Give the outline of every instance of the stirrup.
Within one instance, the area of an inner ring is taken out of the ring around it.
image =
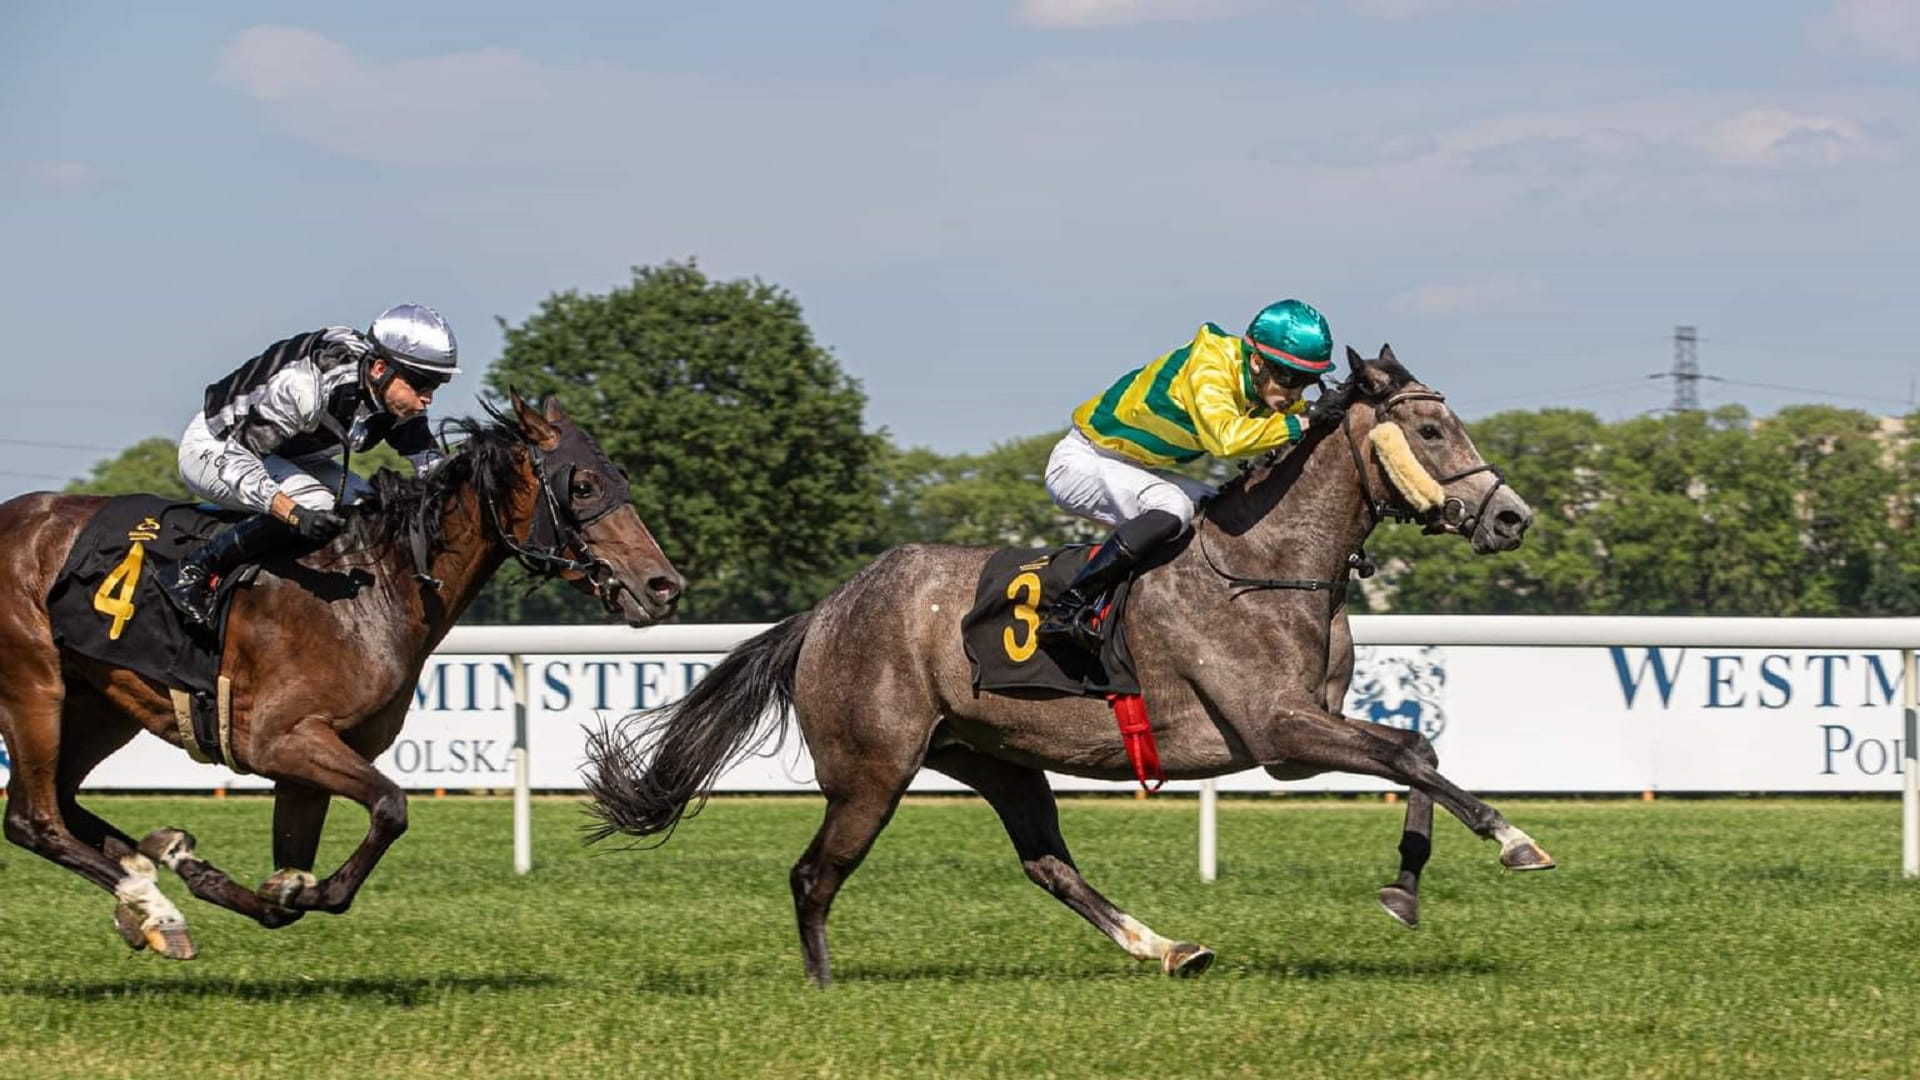
[[[1035,634],[1042,642],[1071,644],[1085,652],[1097,655],[1104,644],[1099,631],[1095,625],[1097,598],[1094,602],[1065,611],[1052,612],[1036,629]]]
[[[160,582],[160,591],[180,614],[188,625],[194,627],[208,627],[212,625],[217,598],[211,581],[204,579],[196,582],[184,580],[177,567],[172,580]]]

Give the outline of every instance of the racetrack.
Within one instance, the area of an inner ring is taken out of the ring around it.
[[[819,818],[817,799],[718,799],[659,851],[582,851],[573,836],[582,816],[567,798],[536,803],[535,874],[512,876],[507,799],[415,799],[412,829],[375,874],[353,912],[270,932],[187,897],[178,880],[164,879],[192,923],[202,956],[185,964],[129,954],[110,927],[111,897],[14,846],[0,849],[0,940],[5,942],[0,1058],[17,1077],[274,1077],[896,1075],[1622,1077],[1913,1076],[1920,1058],[1920,883],[1898,879],[1898,806],[1890,800],[1499,802],[1562,863],[1553,873],[1517,875],[1498,870],[1493,847],[1440,820],[1420,931],[1402,930],[1372,900],[1394,870],[1400,806],[1284,798],[1222,803],[1220,882],[1196,881],[1192,801],[1084,799],[1063,804],[1064,830],[1091,882],[1162,933],[1217,948],[1216,966],[1200,980],[1174,981],[1133,960],[1024,879],[991,812],[974,799],[911,799],[841,896],[830,927],[839,984],[821,993],[803,985],[785,875]],[[196,832],[202,854],[250,881],[269,874],[269,801],[96,797],[88,803],[134,835],[167,823]],[[365,822],[357,808],[336,805],[321,863],[331,869]]]

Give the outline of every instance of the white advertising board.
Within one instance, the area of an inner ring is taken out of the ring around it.
[[[1900,790],[1902,770],[1901,655],[1894,650],[1738,649],[1662,646],[1567,647],[1362,645],[1347,713],[1373,722],[1419,727],[1433,739],[1445,773],[1470,790],[1547,792],[1732,791],[1854,792]],[[676,700],[722,656],[721,651],[528,654],[530,782],[534,789],[578,790],[586,728]],[[504,654],[438,654],[425,667],[404,732],[376,764],[410,790],[511,788],[509,756],[514,731],[511,673]],[[100,789],[246,789],[266,786],[263,780],[192,762],[183,752],[145,734],[99,767],[87,786]],[[796,737],[778,757],[752,759],[722,778],[726,791],[811,791],[812,768]],[[1282,784],[1256,771],[1220,779],[1222,791],[1380,791],[1391,784],[1340,773]],[[1124,791],[1129,785],[1055,777],[1060,789]],[[917,790],[956,790],[946,778],[926,772],[914,784]],[[0,746],[0,777],[9,764]]]

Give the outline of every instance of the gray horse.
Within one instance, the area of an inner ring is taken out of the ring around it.
[[[1500,863],[1516,870],[1551,868],[1553,861],[1530,837],[1440,774],[1431,744],[1420,734],[1339,716],[1352,672],[1352,643],[1344,603],[1346,577],[1364,539],[1384,516],[1465,537],[1479,554],[1518,546],[1532,512],[1479,453],[1441,395],[1416,381],[1385,347],[1373,361],[1348,350],[1349,379],[1329,393],[1340,422],[1317,423],[1294,451],[1261,459],[1208,502],[1187,545],[1138,579],[1124,625],[1166,773],[1177,780],[1214,777],[1259,766],[1282,780],[1340,771],[1387,778],[1410,788],[1399,879],[1379,892],[1387,911],[1411,927],[1417,920],[1417,878],[1428,857],[1432,807],[1436,801],[1477,834],[1500,843]],[[827,800],[824,821],[790,875],[807,975],[822,986],[831,978],[825,927],[832,900],[889,820],[908,782],[924,765],[972,787],[997,811],[1030,878],[1138,958],[1158,960],[1169,974],[1196,974],[1212,963],[1211,949],[1162,937],[1106,899],[1082,879],[1059,832],[1055,799],[1042,770],[1115,781],[1133,776],[1112,717],[1100,699],[975,695],[958,627],[990,550],[916,543],[889,550],[810,611],[789,618],[730,652],[681,702],[593,734],[588,748],[593,840],[617,833],[664,838],[723,772],[785,726],[769,709],[792,706]]]

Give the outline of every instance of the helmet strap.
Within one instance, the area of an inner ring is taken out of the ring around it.
[[[370,404],[375,412],[386,412],[386,406],[384,398],[387,388],[398,375],[398,370],[392,361],[376,353],[362,359],[361,382],[369,392]],[[384,374],[376,379],[371,373],[371,365],[376,358],[385,364],[386,369]]]

